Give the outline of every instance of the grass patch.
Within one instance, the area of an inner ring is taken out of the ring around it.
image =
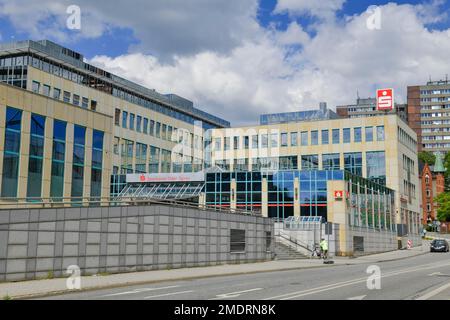
[[[1,298],[3,299],[1,300],[12,300],[12,297],[7,294]]]
[[[47,279],[54,279],[54,275],[53,271],[48,271],[46,278]]]

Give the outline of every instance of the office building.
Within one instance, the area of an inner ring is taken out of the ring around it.
[[[111,175],[141,173],[195,172],[204,169],[204,133],[207,129],[229,127],[229,122],[195,108],[192,102],[174,94],[161,94],[86,63],[83,55],[49,41],[24,41],[0,45],[0,194],[2,198],[17,201],[54,201],[109,197]]]
[[[418,143],[419,151],[441,152],[445,153],[450,150],[450,82],[447,80],[429,81],[426,85],[412,86],[408,86],[408,119],[410,127],[415,131],[418,137]]]
[[[376,116],[386,114],[396,114],[403,120],[407,123],[407,104],[402,104],[394,103],[395,106],[393,110],[388,112],[377,110],[376,103],[376,98],[361,98],[357,97],[356,104],[339,106],[336,107],[336,112],[340,117],[347,118],[356,118]]]

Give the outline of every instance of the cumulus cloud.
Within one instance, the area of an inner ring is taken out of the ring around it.
[[[234,124],[248,124],[257,122],[260,113],[291,111],[317,108],[319,102],[326,101],[330,107],[354,102],[357,89],[361,96],[374,96],[376,89],[382,87],[394,87],[398,102],[406,101],[406,85],[423,84],[428,78],[439,79],[449,73],[448,54],[450,50],[450,30],[432,30],[430,24],[444,21],[447,17],[440,10],[440,0],[418,5],[398,5],[393,2],[380,7],[381,17],[380,29],[368,30],[366,21],[370,14],[366,12],[340,18],[335,15],[345,1],[338,0],[319,1],[279,0],[274,13],[288,10],[292,20],[284,31],[272,27],[264,28],[257,24],[255,1],[240,1],[242,6],[235,11],[226,4],[212,10],[205,1],[205,6],[211,10],[210,16],[202,20],[201,16],[209,13],[200,9],[200,13],[191,12],[193,6],[179,2],[179,6],[165,6],[156,1],[154,11],[163,17],[132,23],[132,16],[119,2],[114,10],[124,12],[124,17],[116,17],[106,3],[97,0],[104,8],[103,12],[96,12],[106,24],[96,28],[98,32],[106,32],[110,26],[133,26],[134,33],[141,39],[140,50],[132,50],[127,54],[116,57],[96,56],[89,62],[164,93],[175,93],[192,100],[200,108],[229,120]],[[315,25],[314,36],[309,36],[295,20],[305,14],[322,16]],[[156,29],[145,32],[145,26]],[[151,54],[141,48],[150,48]],[[136,12],[137,21],[142,16]],[[222,19],[219,12],[228,18]],[[188,27],[194,23],[193,30]]]

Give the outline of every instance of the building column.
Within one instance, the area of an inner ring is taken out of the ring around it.
[[[268,217],[268,189],[267,178],[263,178],[262,181],[262,202],[261,213],[263,217]]]
[[[27,194],[28,172],[29,160],[30,138],[31,117],[31,113],[27,111],[23,111],[21,125],[21,130],[20,153],[19,171],[18,178],[18,185],[17,198],[26,198]]]
[[[300,178],[296,177],[294,179],[294,216],[298,217],[299,215],[300,217],[300,209],[299,188],[299,179]]]

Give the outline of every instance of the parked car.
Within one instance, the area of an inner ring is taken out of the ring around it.
[[[447,241],[443,239],[434,239],[431,243],[430,248],[430,252],[449,252],[449,245]]]

